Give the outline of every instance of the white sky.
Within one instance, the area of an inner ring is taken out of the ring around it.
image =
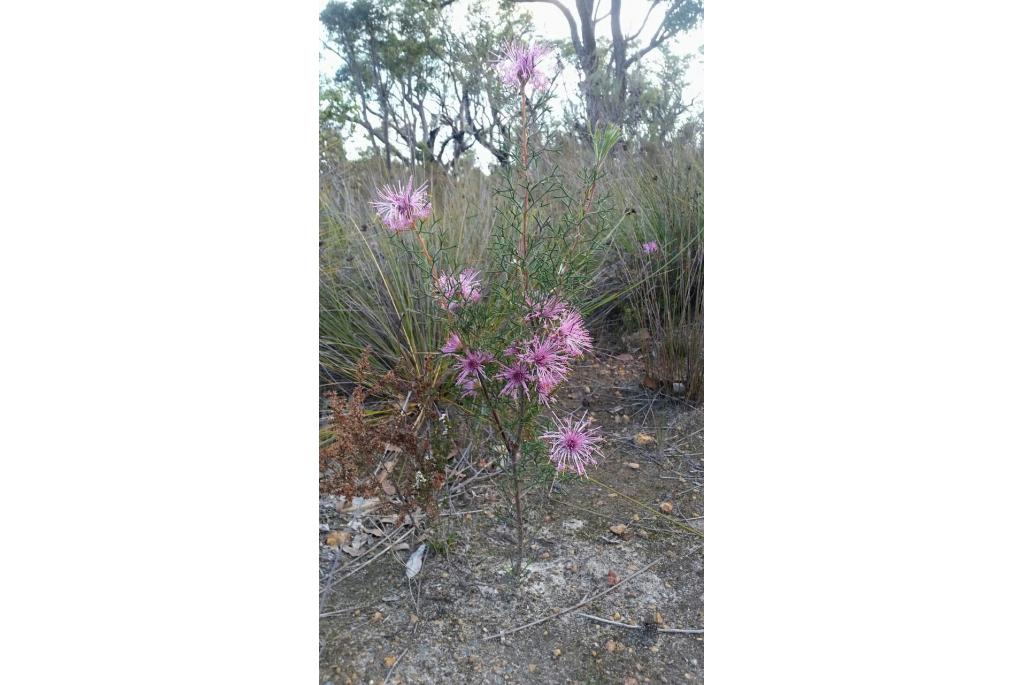
[[[683,92],[686,101],[695,100],[695,108],[703,107],[703,76],[704,58],[700,50],[703,46],[703,22],[694,30],[676,37],[667,44],[672,51],[680,56],[693,54],[686,76],[687,84]],[[554,40],[569,40],[569,26],[558,8],[547,3],[529,3],[520,6],[521,10],[532,15],[535,32],[541,39]],[[639,29],[649,6],[648,2],[641,0],[626,0],[623,4],[621,17],[623,33],[630,35]],[[635,45],[646,45],[664,14],[664,10],[660,8],[653,12],[644,30]],[[332,78],[339,64],[339,57],[321,49],[320,70],[325,76]],[[457,27],[461,16],[458,8],[471,0],[458,0],[455,5],[445,8],[446,15],[451,17]],[[598,25],[599,37],[611,38],[610,20],[606,19]],[[562,92],[577,89],[577,83],[567,83],[564,75],[555,85]],[[648,69],[659,60],[658,51],[653,51],[644,57],[643,64]],[[599,14],[605,13],[611,0],[600,0]],[[319,0],[319,11],[326,7],[328,0]],[[574,10],[574,2],[566,2],[567,6]],[[496,0],[485,0],[485,5],[489,2],[497,6]]]

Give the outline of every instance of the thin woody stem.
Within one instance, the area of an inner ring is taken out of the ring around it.
[[[521,88],[521,123],[522,127],[521,142],[522,176],[524,184],[523,217],[523,222],[521,232],[521,244],[520,248],[521,270],[523,282],[524,295],[528,293],[529,282],[527,269],[528,239],[529,186],[528,169],[529,156],[528,141],[528,126],[525,84]]]
[[[422,251],[430,268],[432,277],[436,277],[434,266],[434,260],[430,254],[425,242],[420,231],[416,229],[415,233],[420,245]]]
[[[518,469],[518,457],[519,445],[510,441],[495,408],[489,393],[482,373],[477,371],[478,381],[494,423],[497,428],[511,459],[517,526],[517,547],[516,558],[512,568],[517,575],[522,565],[524,538],[524,529]],[[522,432],[522,420],[520,422],[519,434]]]

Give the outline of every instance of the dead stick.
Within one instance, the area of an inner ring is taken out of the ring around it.
[[[384,681],[384,685],[388,683],[394,670],[408,651],[410,647],[406,647],[406,648],[391,667],[386,675]]]
[[[615,590],[634,578],[645,572],[665,558],[660,557],[649,564],[616,584],[591,597],[586,598],[575,605],[551,615],[536,620],[508,631],[502,631],[494,635],[484,638],[485,641],[510,635],[524,629],[547,621],[578,609]]]
[[[579,615],[590,619],[611,625],[632,629],[643,629],[643,626],[628,624],[607,619],[583,613],[580,613]],[[663,628],[659,628],[657,632],[669,633],[692,634],[703,634],[704,629],[685,629]]]

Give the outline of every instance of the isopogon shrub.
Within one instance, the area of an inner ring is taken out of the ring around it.
[[[593,343],[581,313],[572,302],[580,296],[596,264],[595,254],[605,223],[604,199],[595,196],[603,165],[619,136],[614,128],[592,132],[593,164],[581,173],[581,192],[571,193],[556,166],[538,174],[531,136],[547,106],[549,79],[541,64],[551,50],[543,45],[509,44],[494,65],[503,83],[519,93],[519,149],[511,153],[515,164],[500,172],[496,229],[487,264],[451,264],[448,256],[454,253],[450,236],[434,228],[427,184],[416,187],[413,180],[381,188],[374,205],[383,227],[408,246],[432,283],[433,315],[441,317],[449,334],[439,354],[450,361],[450,371],[461,392],[462,409],[491,423],[507,451],[517,532],[511,568],[515,576],[522,570],[524,543],[524,512],[520,479],[524,446],[534,440],[547,446],[548,456],[558,471],[586,477],[586,468],[598,462],[602,437],[589,416],[555,416],[550,395],[568,378],[573,363],[592,349]]]

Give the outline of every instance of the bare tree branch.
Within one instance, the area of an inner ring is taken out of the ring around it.
[[[624,40],[628,44],[632,42],[640,36],[646,26],[651,14],[656,7],[661,4],[661,0],[654,0],[650,6],[640,27],[636,33]]]
[[[535,3],[543,3],[550,4],[558,8],[565,17],[569,24],[571,37],[575,48],[579,55],[583,50],[576,21],[570,10],[562,3],[558,0],[513,0],[516,4]]]

